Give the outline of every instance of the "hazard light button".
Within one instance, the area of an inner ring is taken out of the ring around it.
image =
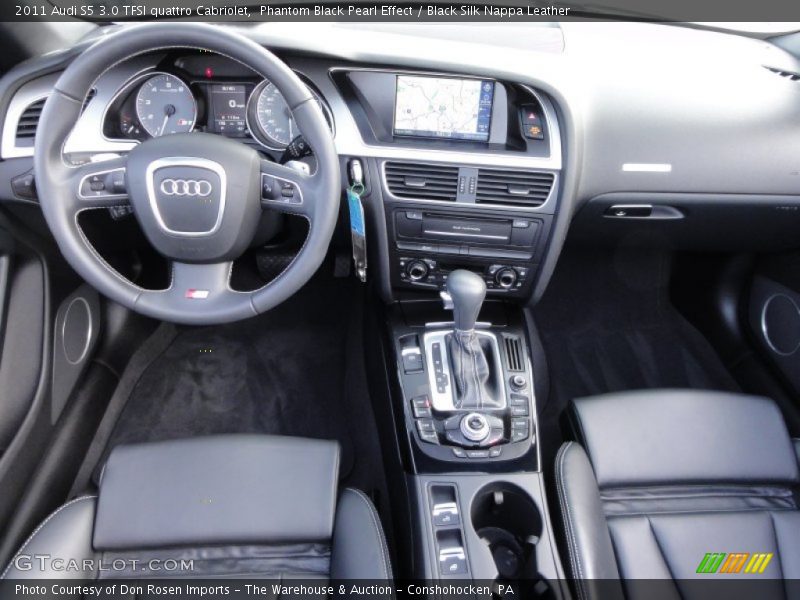
[[[520,112],[523,134],[528,139],[540,140],[544,139],[544,132],[539,109],[536,105],[524,105],[520,107]]]

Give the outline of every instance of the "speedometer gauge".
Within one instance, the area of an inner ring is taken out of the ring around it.
[[[281,149],[286,147],[299,133],[290,109],[283,96],[274,84],[265,80],[253,92],[249,118],[251,122],[251,131],[255,125],[254,134],[267,146]]]
[[[193,95],[187,84],[174,75],[163,73],[149,78],[140,88],[136,97],[136,106],[137,116],[143,127],[151,137],[158,137],[169,134],[190,132],[194,127],[197,113],[197,106]]]

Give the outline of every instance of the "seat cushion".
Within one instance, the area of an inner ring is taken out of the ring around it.
[[[261,435],[224,435],[117,447],[111,454],[102,475],[93,543],[96,549],[117,550],[199,544],[253,543],[281,543],[329,540],[332,532],[337,492],[339,453],[338,443],[332,441]]]
[[[748,579],[797,578],[800,565],[800,514],[797,503],[798,466],[794,447],[776,406],[770,400],[741,395],[706,392],[666,391],[617,394],[576,400],[573,417],[579,442],[569,442],[560,449],[556,462],[556,480],[569,567],[580,598],[632,598],[658,595],[665,598],[701,597],[710,590],[696,587],[695,580],[707,584],[709,577],[737,577],[749,569]],[[784,586],[767,583],[757,589],[760,597],[784,598]],[[662,581],[655,590],[652,580]]]
[[[758,482],[798,483],[798,465],[793,445],[780,412],[774,402],[765,398],[730,393],[677,390],[617,393],[574,400],[572,407],[572,415],[579,440],[587,451],[600,487],[665,483]]]
[[[272,436],[219,436],[115,448],[104,471],[99,497],[79,498],[58,509],[36,529],[6,569],[2,578],[130,578],[155,577],[307,579],[329,578],[385,580],[391,578],[389,552],[377,512],[368,497],[358,490],[345,489],[337,496],[338,445],[329,442]],[[151,560],[192,565],[189,571],[146,570]],[[50,568],[70,561],[83,568],[66,572]],[[44,563],[29,559],[34,554],[52,558]]]

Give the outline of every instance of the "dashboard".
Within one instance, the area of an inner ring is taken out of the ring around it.
[[[370,264],[380,271],[382,295],[393,299],[400,290],[435,289],[453,266],[470,266],[495,283],[494,294],[536,299],[543,291],[568,232],[589,244],[624,239],[643,231],[650,238],[688,247],[717,247],[793,243],[800,207],[796,153],[800,132],[800,90],[796,81],[779,73],[800,73],[797,59],[764,41],[670,26],[636,23],[571,23],[523,26],[486,24],[456,28],[379,24],[280,23],[239,30],[275,53],[306,82],[327,117],[342,164],[360,160],[367,178]],[[98,81],[64,149],[71,161],[82,162],[129,151],[144,140],[179,131],[203,131],[238,139],[277,161],[283,160],[297,131],[278,90],[246,67],[217,55],[197,51],[177,50],[134,57],[106,73]],[[13,69],[0,83],[4,119],[0,144],[0,198],[30,202],[30,191],[9,181],[29,182],[37,111],[79,46]]]

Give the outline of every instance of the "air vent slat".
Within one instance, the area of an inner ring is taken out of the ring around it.
[[[36,130],[47,98],[42,98],[32,103],[26,107],[19,119],[16,131],[16,141],[30,144],[35,137]],[[82,108],[82,112],[89,103],[96,95],[96,90],[92,89],[87,95]]]
[[[387,162],[384,167],[386,181],[389,191],[396,197],[412,199],[427,199],[455,201],[457,196],[458,182],[458,167],[440,166],[436,165],[411,163]]]
[[[504,336],[504,342],[507,364],[509,371],[516,372],[521,372],[525,370],[525,366],[524,355],[521,340],[515,336]]]
[[[524,206],[540,206],[546,201],[552,189],[554,181],[554,175],[550,173],[523,171],[511,171],[492,169],[481,169],[479,173],[476,192],[476,202],[484,204],[498,204]]]
[[[35,137],[36,129],[40,117],[45,103],[45,99],[40,99],[30,104],[22,113],[17,124],[16,136],[17,140],[31,140]]]

